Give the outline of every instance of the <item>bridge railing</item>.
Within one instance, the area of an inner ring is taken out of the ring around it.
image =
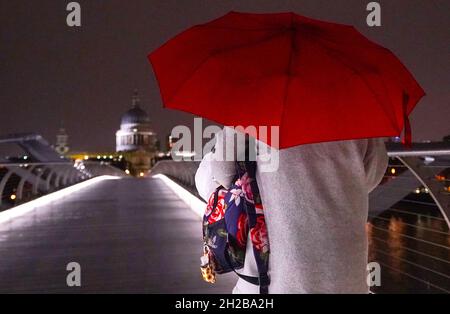
[[[7,209],[46,194],[100,175],[110,175],[123,176],[122,171],[106,163],[90,162],[82,162],[60,161],[62,162],[0,163],[0,211]]]
[[[200,162],[196,161],[181,161],[177,162],[172,160],[162,160],[157,162],[151,170],[151,175],[162,174],[167,176],[181,185],[193,194],[197,196],[199,195],[195,186],[195,174],[199,166]]]

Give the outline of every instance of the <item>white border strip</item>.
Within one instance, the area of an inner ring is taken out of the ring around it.
[[[4,211],[0,212],[0,224],[23,215],[31,211],[37,207],[46,205],[47,204],[58,199],[87,187],[104,180],[115,179],[120,179],[116,176],[102,175],[104,176],[99,176],[62,189],[40,197],[31,201],[22,204],[11,208]]]
[[[201,218],[203,217],[205,209],[206,203],[198,198],[175,182],[166,176],[162,174],[157,174],[152,177],[157,178],[162,180],[173,192],[185,202],[194,213]]]

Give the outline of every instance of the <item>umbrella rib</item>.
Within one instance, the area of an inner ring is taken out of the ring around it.
[[[396,127],[397,127],[397,122],[393,121],[391,117],[382,105],[380,99],[376,93],[367,81],[359,71],[347,63],[348,62],[343,61],[338,51],[332,50],[318,40],[314,42],[319,44],[322,48],[324,48],[325,53],[332,57],[336,57],[336,58],[342,65],[350,70],[360,78],[360,79],[375,98],[376,102],[389,119],[392,125]],[[392,108],[392,104],[389,98],[389,102]]]
[[[238,45],[228,48],[220,49],[215,51],[211,53],[202,60],[193,70],[190,75],[186,77],[188,78],[182,82],[176,89],[172,95],[171,95],[167,101],[168,103],[172,101],[175,96],[191,79],[200,68],[210,59],[226,52],[227,52],[245,47],[253,45],[256,45],[261,43],[272,39],[284,34],[289,29],[285,29],[285,30],[280,31],[273,34],[268,37],[262,39],[255,42]]]

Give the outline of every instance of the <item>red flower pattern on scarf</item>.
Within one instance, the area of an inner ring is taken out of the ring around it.
[[[260,215],[259,215],[256,220],[256,224],[250,231],[250,235],[252,242],[257,250],[264,253],[269,251],[269,243],[268,234],[264,218],[264,216]]]

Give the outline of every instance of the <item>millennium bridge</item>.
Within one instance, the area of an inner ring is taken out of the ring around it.
[[[60,158],[38,134],[18,134],[0,137],[0,144],[16,145],[26,152],[27,159],[0,161],[0,293],[229,293],[237,278],[232,274],[220,276],[214,286],[202,281],[199,270],[199,257],[201,249],[201,216],[204,204],[197,196],[194,185],[194,175],[199,162],[177,162],[166,160],[158,162],[147,176],[140,178],[131,177],[106,162],[72,161]],[[450,189],[449,185],[450,155],[450,142],[435,143],[414,143],[411,149],[406,150],[399,143],[385,143],[391,160],[383,181],[370,195],[370,208],[367,230],[370,247],[369,260],[381,264],[381,286],[372,288],[373,293],[450,293]],[[79,267],[81,285],[69,285],[67,279],[74,262]]]

